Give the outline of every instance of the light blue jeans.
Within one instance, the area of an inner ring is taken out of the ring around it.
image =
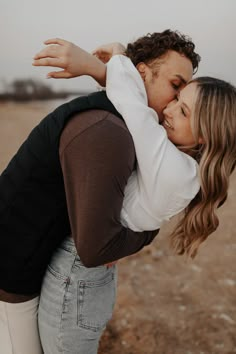
[[[44,354],[57,354],[61,353],[80,354],[96,354],[98,349],[98,345],[101,335],[112,315],[116,296],[116,284],[117,278],[116,265],[109,268],[105,266],[100,266],[92,268],[86,268],[81,262],[77,254],[73,240],[69,236],[57,250],[53,256],[45,276],[42,288],[39,307],[39,328]]]

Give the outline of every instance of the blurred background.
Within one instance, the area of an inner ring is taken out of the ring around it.
[[[236,0],[183,0],[173,1],[148,0],[144,2],[131,0],[106,0],[92,1],[70,0],[63,2],[52,0],[14,0],[0,0],[0,94],[12,92],[36,92],[42,95],[43,100],[18,101],[0,100],[0,172],[4,169],[22,142],[34,126],[48,113],[58,105],[70,99],[72,94],[80,94],[96,90],[96,85],[92,79],[86,77],[68,80],[47,80],[46,75],[49,69],[32,67],[32,58],[43,46],[43,41],[49,38],[60,37],[73,42],[90,51],[102,44],[115,41],[119,41],[126,44],[150,32],[161,31],[168,28],[178,30],[192,38],[202,59],[197,75],[208,75],[222,78],[236,85],[236,48],[235,44],[236,26]],[[236,179],[235,173],[231,180],[228,202],[219,210],[220,228],[201,246],[198,256],[192,261],[173,254],[168,243],[168,235],[174,220],[163,228],[154,242],[139,253],[119,262],[119,281],[117,301],[114,315],[101,341],[99,354],[236,354],[236,242],[235,237]]]
[[[236,31],[236,4],[235,0],[180,0],[176,1],[172,0],[167,1],[153,0],[142,1],[132,0],[104,0],[94,1],[70,0],[66,1],[46,0],[37,1],[33,0],[0,0],[0,41],[1,45],[0,68],[0,79],[1,89],[12,80],[18,78],[45,79],[47,69],[31,67],[32,58],[43,46],[43,41],[49,38],[60,37],[73,42],[90,51],[102,44],[117,41],[126,44],[149,32],[162,31],[168,28],[180,31],[190,36],[196,45],[196,51],[200,53],[202,59],[198,75],[209,75],[219,77],[236,84],[236,73],[235,69],[236,47],[234,43],[234,38]],[[94,89],[94,84],[92,80],[79,78],[65,81],[50,82],[55,88],[64,90],[79,89]]]

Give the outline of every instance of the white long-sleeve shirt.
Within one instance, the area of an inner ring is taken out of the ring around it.
[[[183,210],[196,195],[200,187],[198,179],[198,163],[191,157],[177,149],[175,145],[168,139],[165,129],[159,123],[158,117],[155,111],[149,107],[145,88],[142,79],[140,75],[132,63],[127,57],[120,55],[116,55],[109,62],[107,66],[107,80],[106,85],[107,95],[117,110],[122,116],[133,138],[137,160],[137,170],[132,173],[125,190],[125,194],[121,216],[122,223],[135,231],[152,230],[160,228],[162,223]]]

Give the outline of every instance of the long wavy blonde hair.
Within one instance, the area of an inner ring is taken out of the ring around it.
[[[234,169],[236,160],[236,88],[224,81],[218,79],[207,77],[201,77],[190,81],[196,83],[198,87],[197,97],[194,112],[193,125],[192,125],[195,141],[199,141],[200,136],[204,143],[200,145],[192,147],[191,154],[199,163],[200,191],[184,211],[183,216],[177,225],[171,236],[171,243],[177,254],[187,254],[193,258],[196,254],[199,246],[210,234],[216,230],[219,224],[219,220],[216,214],[216,209],[226,201],[229,184],[229,178]]]

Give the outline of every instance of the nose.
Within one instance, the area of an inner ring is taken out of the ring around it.
[[[172,111],[170,102],[163,111],[163,114],[166,116],[171,117],[171,113]]]
[[[163,110],[163,114],[171,118],[175,104],[175,100],[174,100],[170,102],[169,102],[165,109]]]

